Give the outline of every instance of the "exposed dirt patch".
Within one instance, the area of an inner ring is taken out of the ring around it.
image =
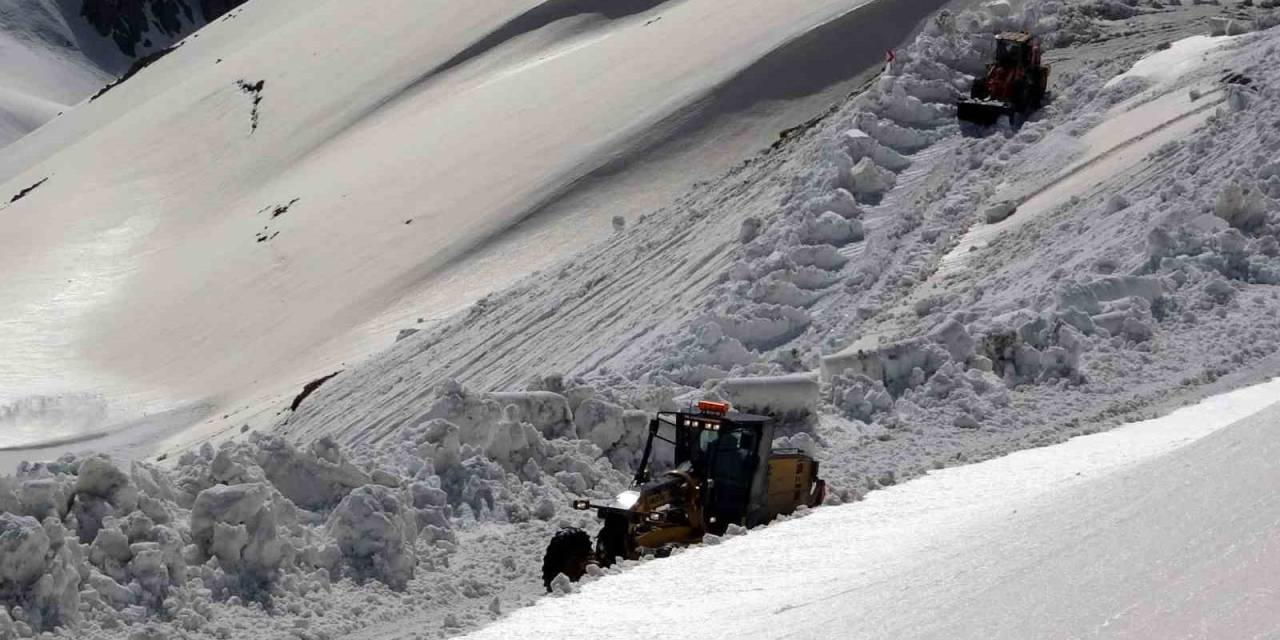
[[[262,94],[265,84],[265,80],[260,80],[255,83],[250,83],[245,80],[238,80],[237,85],[241,91],[252,98],[251,125],[251,135],[258,129],[259,123],[259,108],[263,98]]]
[[[41,186],[50,179],[47,177],[20,191],[10,199],[9,204],[15,203],[22,199]]]
[[[134,62],[128,71],[117,80],[110,83],[105,86],[89,99],[91,103],[112,89],[126,81],[141,71],[181,46],[181,42],[172,46],[156,51],[141,58]]]
[[[304,385],[303,389],[293,400],[290,407],[291,411],[296,411],[303,401],[323,384],[341,373],[341,370],[314,380]]]
[[[300,199],[295,197],[287,203],[268,206],[258,211],[259,215],[268,214],[268,225],[265,225],[261,231],[256,234],[256,241],[259,243],[267,242],[279,235],[279,230],[272,231],[270,225],[270,221],[277,219],[287,213]]]

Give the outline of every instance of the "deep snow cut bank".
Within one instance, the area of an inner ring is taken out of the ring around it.
[[[579,593],[544,600],[468,637],[514,639],[555,637],[617,640],[649,637],[653,624],[694,630],[708,638],[1013,638],[1099,635],[1103,637],[1258,637],[1277,632],[1274,595],[1256,590],[1280,564],[1280,547],[1274,543],[1270,525],[1280,513],[1280,500],[1271,489],[1279,473],[1271,462],[1278,446],[1280,380],[1209,399],[1163,417],[973,465],[933,472],[920,479],[872,494],[859,504],[834,507],[658,561],[582,586]]]

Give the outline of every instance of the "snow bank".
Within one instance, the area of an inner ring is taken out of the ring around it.
[[[894,173],[882,167],[869,157],[864,157],[855,164],[850,171],[848,181],[845,186],[861,200],[876,202],[887,192],[896,185],[896,177]]]
[[[473,411],[480,396],[456,385],[442,385],[441,395],[454,411],[393,433],[393,447],[346,450],[324,437],[302,448],[277,437],[252,433],[243,441],[201,447],[180,457],[171,471],[136,462],[128,471],[106,457],[65,457],[53,463],[24,466],[17,477],[0,479],[0,613],[0,632],[22,634],[75,626],[87,632],[160,622],[185,631],[209,630],[217,636],[216,612],[250,605],[299,612],[308,595],[330,591],[349,578],[349,588],[372,580],[396,591],[410,588],[422,567],[434,572],[457,550],[458,529],[479,524],[546,522],[567,511],[571,498],[598,491],[612,496],[627,480],[608,460],[605,451],[585,440],[545,439],[537,426],[520,420],[518,408],[501,414],[496,425],[481,425]],[[590,396],[581,402],[576,424],[606,445],[618,465],[633,464],[645,414]],[[489,434],[506,433],[505,441],[463,442],[460,428],[447,417]],[[530,397],[561,408],[568,405],[567,397],[545,391]],[[493,587],[466,586],[464,592],[486,593]]]
[[[968,327],[954,318],[947,319],[925,336],[874,346],[862,346],[822,358],[822,375],[832,383],[832,404],[859,420],[870,421],[875,414],[891,409],[891,399],[904,396],[910,401],[914,389],[916,397],[947,398],[957,386],[967,386],[981,396],[994,385],[1011,387],[1059,379],[1082,380],[1080,364],[1087,342],[1080,331],[1052,314],[1039,314],[1026,310],[1020,310]]]
[[[846,131],[843,135],[843,143],[852,163],[860,162],[863,158],[870,158],[878,165],[893,172],[899,172],[910,166],[910,160],[897,152],[883,145],[866,133],[856,128]]]
[[[714,392],[730,402],[735,409],[749,413],[773,416],[782,422],[789,422],[812,415],[817,410],[819,403],[819,382],[816,374],[794,374],[782,376],[725,379],[715,385]]]
[[[1234,43],[1235,39],[1227,37],[1217,37],[1226,35],[1226,27],[1225,22],[1219,32],[1209,36],[1201,35],[1188,37],[1172,42],[1168,48],[1151,53],[1137,62],[1126,72],[1116,75],[1104,84],[1104,88],[1111,88],[1130,79],[1137,78],[1149,85],[1169,84],[1204,65],[1211,54]]]
[[[504,407],[513,405],[519,408],[521,419],[534,425],[546,438],[565,437],[575,437],[573,414],[566,397],[551,391],[532,391],[526,392],[491,393],[487,395]]]

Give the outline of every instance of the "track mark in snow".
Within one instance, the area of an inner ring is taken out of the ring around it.
[[[9,204],[13,204],[21,200],[48,181],[49,177],[47,177],[20,191],[10,199]]]

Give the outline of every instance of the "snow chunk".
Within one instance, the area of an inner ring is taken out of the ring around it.
[[[737,409],[746,412],[774,416],[781,420],[790,420],[807,416],[816,410],[819,398],[819,383],[816,375],[804,373],[781,376],[725,379],[715,386],[715,391],[727,400]]]
[[[860,375],[881,383],[895,395],[909,386],[913,370],[919,368],[927,377],[950,360],[950,353],[930,340],[919,338],[914,338],[864,350],[852,350],[824,357],[822,367],[824,375],[831,377],[838,375]]]
[[[841,140],[846,151],[849,155],[851,163],[856,163],[865,158],[870,158],[877,164],[891,171],[898,172],[908,168],[911,164],[910,160],[893,150],[883,145],[862,130],[854,128],[844,132],[841,136]]]
[[[858,161],[850,171],[847,185],[852,192],[862,200],[876,201],[896,185],[896,176],[890,171],[881,167],[870,158],[864,158]]]
[[[77,533],[81,542],[89,542],[95,537],[105,518],[125,514],[138,508],[138,493],[125,473],[114,466],[106,456],[94,456],[81,461],[75,486],[75,497],[71,512],[78,526]]]
[[[1214,207],[1214,213],[1232,227],[1246,231],[1251,230],[1267,222],[1271,207],[1267,199],[1255,189],[1245,192],[1239,184],[1228,184],[1220,193]]]
[[[934,143],[940,138],[940,134],[918,129],[902,127],[889,120],[879,118],[868,112],[860,112],[854,118],[853,125],[860,130],[865,132],[885,146],[903,153],[912,153],[922,149]]]
[[[849,219],[862,218],[863,212],[853,195],[847,190],[843,188],[838,188],[827,194],[815,198],[808,203],[808,212],[818,215],[827,211],[831,211]]]
[[[413,576],[417,561],[413,546],[418,534],[416,517],[400,492],[380,485],[369,485],[355,490],[342,501],[330,516],[327,528],[359,578],[376,578],[394,589],[403,590]]]
[[[574,417],[576,428],[581,435],[603,450],[607,450],[621,440],[626,431],[623,419],[624,411],[622,407],[593,398],[584,402],[579,408]]]
[[[820,245],[825,244],[837,247],[863,239],[864,234],[863,227],[860,221],[847,219],[833,212],[828,211],[816,217],[806,216],[804,223],[804,234],[807,242]]]
[[[572,438],[581,435],[575,430],[573,416],[569,401],[565,396],[549,391],[532,391],[530,392],[508,392],[487,394],[488,398],[495,400],[503,407],[514,405],[519,408],[518,420],[533,424],[546,438],[567,437]]]
[[[947,350],[954,361],[963,363],[973,355],[976,342],[962,323],[955,319],[949,319],[930,332],[929,338]]]
[[[994,224],[1003,221],[1012,215],[1017,209],[1017,203],[1014,201],[1001,201],[989,205],[984,212],[984,219],[989,224]]]
[[[295,518],[293,505],[266,483],[219,485],[201,492],[196,498],[191,515],[191,536],[198,552],[203,558],[216,558],[221,569],[233,578],[218,586],[228,593],[259,599],[278,578],[280,569],[293,557],[294,548],[281,538],[279,527]]]
[[[65,543],[66,532],[60,523],[50,518],[44,526],[33,517],[0,513],[0,611],[13,610],[13,618],[39,632],[78,621],[80,601],[79,586],[80,576],[71,546]]]
[[[810,266],[820,269],[832,271],[840,269],[848,262],[848,258],[839,253],[836,247],[830,244],[819,244],[815,245],[802,245],[794,247],[788,250],[787,256],[791,261],[800,266]]]
[[[312,443],[308,452],[301,452],[282,438],[266,437],[257,442],[260,451],[258,461],[268,480],[286,497],[299,507],[312,510],[332,508],[353,489],[371,482],[369,475],[355,466],[344,458],[338,445],[332,439],[325,437]]]
[[[1116,276],[1099,279],[1085,283],[1071,283],[1062,289],[1058,297],[1058,309],[1081,309],[1091,314],[1096,314],[1102,312],[1102,303],[1129,297],[1138,297],[1150,302],[1164,295],[1164,285],[1157,279],[1152,277],[1136,276]]]
[[[893,83],[872,100],[871,108],[880,115],[903,126],[929,128],[937,126],[955,114],[950,106],[934,103],[927,103],[909,94],[901,83]]]
[[[873,421],[877,414],[892,410],[894,403],[893,397],[889,394],[882,381],[873,380],[862,374],[835,375],[831,380],[832,405],[849,417],[869,423]]]
[[[803,309],[794,306],[765,304],[748,305],[741,311],[731,315],[718,315],[713,317],[714,322],[719,325],[726,335],[739,341],[748,348],[765,349],[771,348],[792,338],[805,330],[809,325],[812,319],[809,313]]]

